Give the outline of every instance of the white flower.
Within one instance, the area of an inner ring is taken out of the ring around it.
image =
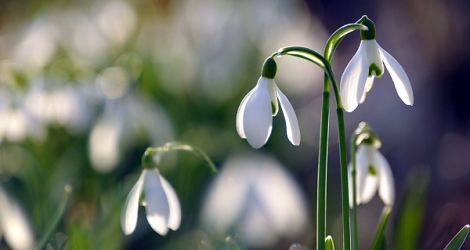
[[[386,205],[393,205],[395,196],[395,190],[393,176],[389,164],[385,158],[374,145],[368,144],[362,144],[358,146],[356,153],[356,179],[357,205],[366,203],[370,201],[378,189],[379,196]],[[352,208],[353,203],[352,182],[352,164],[350,163],[348,167],[349,181],[349,191],[350,205]]]
[[[147,220],[151,227],[160,235],[166,235],[169,229],[176,230],[179,228],[181,220],[181,210],[178,198],[173,188],[159,173],[157,169],[144,169],[139,179],[128,195],[124,208],[121,215],[121,224],[124,234],[129,235],[135,230],[138,216],[138,209],[140,201],[146,208],[146,212]]]
[[[225,233],[234,230],[239,239],[247,244],[249,249],[272,249],[281,238],[296,238],[308,231],[308,216],[306,200],[295,180],[275,159],[261,155],[242,155],[229,158],[210,187],[202,209],[202,223],[209,228],[208,232],[216,237]]]
[[[243,99],[238,110],[236,118],[236,123],[237,131],[240,137],[247,140],[250,145],[254,148],[259,148],[263,146],[269,138],[272,128],[272,116],[276,115],[278,111],[278,100],[279,100],[286,122],[287,135],[292,144],[299,145],[300,141],[300,130],[295,112],[291,104],[287,98],[277,87],[273,79],[265,77],[260,77],[255,88],[250,91]]]
[[[380,77],[384,71],[384,63],[391,76],[398,94],[404,103],[408,105],[413,105],[414,100],[413,93],[409,79],[402,66],[387,52],[379,46],[375,39],[369,40],[362,40],[358,50],[346,67],[341,79],[341,98],[343,106],[346,111],[351,112],[361,103],[365,101],[366,93],[372,88],[374,77]]]

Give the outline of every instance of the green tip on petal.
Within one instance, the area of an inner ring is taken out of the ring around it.
[[[369,67],[368,76],[371,77],[369,76],[374,76],[378,77],[382,76],[383,73],[381,69],[374,63],[372,63]]]
[[[274,79],[275,76],[277,71],[277,65],[274,59],[270,57],[268,57],[265,61],[262,68],[262,77],[268,78],[270,79]]]
[[[363,16],[358,22],[361,24],[365,25],[368,29],[369,30],[361,30],[360,32],[362,41],[363,40],[371,40],[375,39],[376,33],[375,25],[373,21],[366,16]]]
[[[368,173],[373,176],[376,176],[377,174],[377,172],[375,168],[372,164],[369,164],[368,169]]]

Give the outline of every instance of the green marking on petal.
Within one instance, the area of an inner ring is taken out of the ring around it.
[[[377,172],[375,168],[372,164],[369,164],[368,169],[369,174],[373,176],[376,176],[377,174]]]
[[[368,74],[369,78],[371,76],[380,77],[383,73],[381,69],[374,63],[373,63],[369,66],[369,70]]]
[[[273,102],[271,102],[272,112],[273,116],[277,114],[277,107],[278,109],[277,105]]]

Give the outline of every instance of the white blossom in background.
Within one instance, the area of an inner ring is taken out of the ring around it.
[[[216,235],[234,230],[236,235],[240,235],[240,239],[253,248],[269,248],[276,244],[281,237],[291,238],[301,236],[306,230],[308,223],[308,219],[305,199],[295,180],[277,161],[270,157],[259,155],[240,155],[227,160],[208,191],[202,210],[202,223]]]
[[[136,228],[139,204],[145,205],[147,221],[154,231],[163,236],[167,234],[168,229],[175,230],[179,228],[181,221],[181,209],[178,197],[172,186],[160,174],[158,170],[156,168],[152,169],[144,169],[137,182],[129,193],[123,210],[121,214],[121,226],[124,233],[126,235],[132,234]]]
[[[37,141],[42,141],[46,138],[47,134],[43,123],[32,115],[25,106],[23,94],[15,90],[7,90],[3,87],[0,91],[0,141],[6,140],[12,142],[21,142],[28,138]],[[12,91],[16,91],[14,96]]]
[[[92,127],[90,135],[88,151],[90,159],[95,170],[102,172],[108,172],[113,170],[122,158],[126,149],[138,141],[140,137],[145,135],[151,145],[160,145],[173,139],[173,130],[169,120],[164,111],[155,103],[151,102],[143,96],[133,91],[128,91],[121,97],[113,99],[105,100],[105,106],[103,112]]]
[[[33,249],[35,242],[32,230],[27,219],[22,210],[17,203],[8,197],[4,190],[0,186],[0,233],[5,239],[9,247],[15,250],[24,250]]]
[[[393,175],[389,163],[376,147],[375,145],[363,143],[358,146],[356,153],[356,191],[357,205],[368,203],[374,196],[378,192],[381,199],[387,205],[393,205],[395,197],[395,189]],[[351,162],[348,167],[349,181],[349,190],[350,206],[353,207],[352,168]]]

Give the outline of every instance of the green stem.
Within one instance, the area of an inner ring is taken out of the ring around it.
[[[347,157],[346,140],[343,109],[337,82],[333,76],[333,71],[328,74],[331,78],[336,101],[337,123],[340,160],[342,204],[343,234],[343,249],[347,250],[351,250],[351,237],[349,201],[348,182]],[[363,30],[368,28],[361,24],[354,23],[342,26],[331,35],[326,44],[324,54],[324,55],[330,66],[335,50],[344,37],[347,34],[355,30]],[[331,66],[327,69],[331,71]]]
[[[341,177],[342,206],[343,226],[343,249],[347,250],[351,249],[351,245],[350,218],[349,214],[350,210],[349,205],[349,194],[348,190],[349,186],[348,181],[347,156],[345,129],[344,123],[343,108],[341,107],[337,107],[338,138],[339,142],[340,159]]]
[[[40,250],[41,249],[45,249],[45,247],[50,240],[57,227],[59,223],[63,217],[69,205],[71,196],[72,188],[69,184],[64,187],[64,196],[59,207],[58,211],[54,217],[49,227],[44,235],[39,242],[36,247],[36,249]]]
[[[323,88],[323,98],[322,102],[321,123],[320,129],[319,150],[318,172],[317,189],[317,225],[316,231],[317,235],[316,240],[316,249],[321,250],[325,250],[326,226],[326,208],[327,194],[326,196],[327,188],[327,162],[328,148],[329,126],[329,99],[330,95],[329,88],[329,82],[327,77],[325,77]]]
[[[355,250],[359,249],[358,246],[358,237],[357,216],[357,191],[356,164],[356,146],[357,134],[354,134],[353,138],[351,140],[351,151],[352,173],[352,187],[353,198],[352,219],[352,233],[353,249]]]
[[[272,54],[271,57],[286,55],[295,56],[312,62],[319,66],[325,71],[322,106],[320,133],[318,170],[317,193],[317,234],[316,239],[317,245],[316,249],[321,250],[325,249],[326,228],[327,176],[328,136],[329,138],[329,101],[330,97],[329,84],[332,83],[336,101],[340,158],[342,193],[343,233],[343,249],[350,250],[350,241],[351,237],[350,228],[349,208],[348,185],[347,168],[346,145],[343,110],[338,87],[331,66],[331,61],[335,50],[345,35],[355,30],[363,30],[368,28],[361,24],[354,23],[343,26],[333,33],[328,40],[324,53],[324,57],[312,49],[296,46],[280,48],[277,52]]]
[[[391,210],[391,206],[385,206],[382,211],[382,212],[377,228],[372,245],[370,249],[375,250],[380,250],[386,242],[385,241],[385,231],[389,218]]]

